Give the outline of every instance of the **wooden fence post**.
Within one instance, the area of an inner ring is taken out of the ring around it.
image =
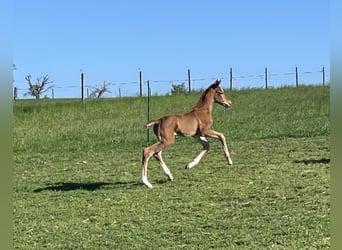
[[[325,83],[325,69],[323,66],[322,70],[322,74],[323,80],[322,78],[323,85],[324,87]]]
[[[150,102],[151,90],[149,80],[147,82],[147,121],[151,120],[150,119]],[[146,132],[146,141],[148,147],[150,140],[149,132],[149,129],[147,129]]]
[[[265,89],[269,88],[268,87],[268,71],[266,66],[265,68],[265,72],[264,70],[265,78]]]
[[[18,88],[16,87],[14,87],[13,99],[16,100],[18,96]]]
[[[298,69],[296,65],[295,71],[296,85],[297,88],[298,86]]]
[[[189,67],[188,69],[188,82],[189,94],[191,91],[191,73]]]
[[[142,75],[142,71],[139,72],[139,76],[140,90],[140,97],[142,97],[143,93],[143,82]]]
[[[230,91],[232,91],[233,87],[233,70],[231,66],[230,68],[230,72],[229,70],[230,74],[230,78],[229,76],[230,82]]]
[[[84,101],[84,74],[82,71],[81,76],[81,97],[83,103]]]

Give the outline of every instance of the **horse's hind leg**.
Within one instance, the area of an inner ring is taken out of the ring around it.
[[[174,137],[172,128],[163,128],[160,122],[157,126],[157,123],[153,128],[154,132],[158,138],[158,142],[148,147],[147,147],[143,150],[142,163],[142,181],[147,187],[152,188],[152,184],[148,181],[147,176],[147,169],[149,158],[153,155],[154,155],[160,164],[163,169],[164,173],[168,176],[170,180],[173,180],[173,177],[170,171],[163,160],[162,161],[161,152],[165,147],[169,146],[174,143]]]
[[[142,181],[147,187],[151,188],[153,187],[151,183],[148,181],[147,176],[147,169],[149,158],[159,152],[165,147],[163,143],[159,142],[156,143],[148,147],[144,148],[142,158]]]
[[[167,175],[169,180],[172,181],[173,181],[173,177],[169,169],[163,160],[162,155],[161,156],[162,151],[157,152],[159,153],[154,154],[154,156],[157,160],[162,168],[165,174],[166,175]]]
[[[197,157],[186,166],[186,168],[191,168],[198,164],[203,157],[209,149],[209,144],[205,137],[203,137],[199,136],[198,138],[197,136],[198,141],[200,142],[203,147],[202,150]]]

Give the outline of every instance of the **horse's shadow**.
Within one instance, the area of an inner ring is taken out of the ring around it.
[[[87,183],[73,182],[60,182],[49,185],[45,187],[35,189],[33,192],[38,193],[44,191],[61,191],[65,192],[68,191],[79,190],[94,191],[102,188],[106,186],[112,186],[115,188],[121,188],[125,189],[137,187],[141,183],[137,182],[130,182],[119,181],[115,182],[91,182]]]
[[[297,163],[304,163],[305,165],[310,164],[329,164],[330,162],[330,158],[323,158],[319,159],[309,159],[299,160],[295,160],[292,162]]]

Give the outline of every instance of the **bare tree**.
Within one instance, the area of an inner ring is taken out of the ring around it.
[[[109,92],[107,93],[111,93],[111,92],[108,88],[108,87],[110,84],[110,82],[108,82],[104,81],[102,86],[100,88],[96,88],[90,95],[89,97],[94,98],[100,98],[102,97],[104,93]]]
[[[29,87],[28,91],[25,95],[25,96],[28,95],[35,97],[37,99],[39,99],[43,93],[47,91],[53,87],[53,85],[49,86],[46,86],[54,81],[49,81],[49,77],[48,75],[42,76],[37,78],[36,83],[32,84],[31,79],[31,75],[28,75],[24,78],[27,80]]]

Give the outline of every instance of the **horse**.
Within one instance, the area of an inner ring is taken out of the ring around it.
[[[152,184],[148,181],[147,172],[148,162],[151,156],[154,156],[170,181],[173,181],[173,177],[169,169],[163,160],[162,155],[162,150],[174,143],[176,135],[196,138],[202,146],[202,150],[190,163],[186,165],[186,168],[190,169],[197,165],[209,149],[209,144],[206,137],[218,139],[222,144],[225,157],[229,165],[232,165],[232,161],[226,143],[225,137],[222,133],[212,130],[211,127],[213,123],[212,110],[213,103],[219,104],[226,108],[231,107],[232,103],[225,95],[223,90],[220,86],[221,80],[217,80],[212,84],[201,94],[199,99],[195,106],[188,112],[181,114],[173,114],[164,116],[159,119],[147,121],[144,125],[145,128],[153,127],[154,134],[156,135],[158,141],[152,145],[144,148],[142,154],[142,177],[141,181],[149,188],[153,188]]]

